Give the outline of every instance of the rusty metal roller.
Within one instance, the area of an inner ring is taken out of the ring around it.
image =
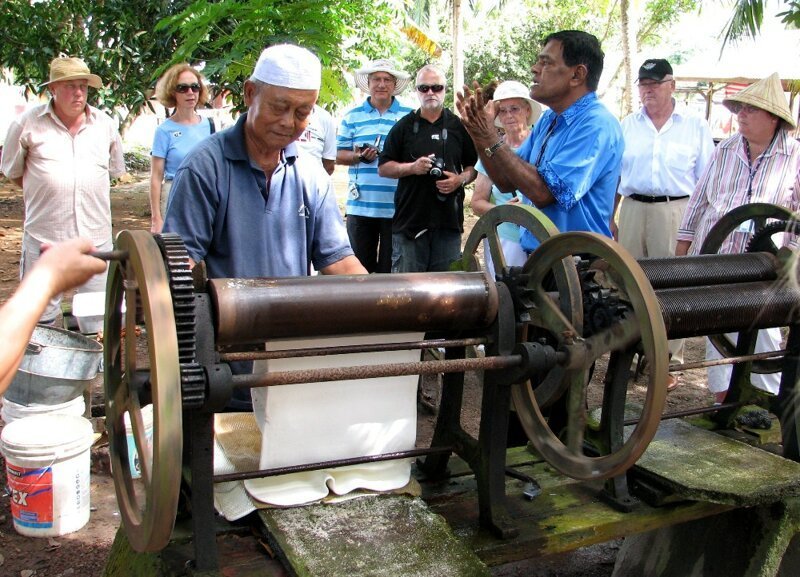
[[[793,324],[800,321],[800,295],[796,289],[779,282],[757,282],[738,284],[666,289],[656,291],[669,339],[682,338]]]
[[[228,345],[256,343],[272,338],[399,331],[426,331],[472,329],[487,327],[496,318],[498,306],[497,288],[483,273],[442,272],[434,273],[385,274],[268,279],[212,279],[207,282],[215,314],[217,345]]]
[[[713,285],[775,280],[780,266],[776,257],[770,253],[759,252],[755,253],[712,255],[702,255],[687,257],[679,257],[643,259],[637,261],[644,271],[654,289],[694,286]]]

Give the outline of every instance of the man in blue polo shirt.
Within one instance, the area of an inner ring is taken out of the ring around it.
[[[392,243],[392,218],[395,212],[394,197],[398,180],[379,176],[377,159],[387,135],[398,119],[409,113],[413,109],[400,103],[395,97],[403,92],[409,83],[410,75],[399,70],[391,60],[382,59],[374,61],[354,73],[356,85],[369,96],[363,103],[351,109],[344,115],[337,137],[337,163],[349,166],[349,185],[346,206],[346,225],[351,244],[356,256],[369,272],[389,273],[391,269]]]
[[[353,254],[339,211],[330,178],[319,163],[309,155],[299,155],[295,141],[305,129],[318,94],[322,68],[317,57],[307,50],[293,45],[277,45],[263,51],[250,78],[244,84],[246,111],[230,129],[211,136],[192,150],[176,173],[163,230],[181,235],[192,262],[205,261],[209,278],[245,278],[307,276],[311,264],[323,274],[362,274],[367,272]],[[250,392],[236,389],[229,408],[249,409]],[[234,374],[250,372],[250,363],[230,363]]]
[[[529,137],[515,154],[497,135],[494,125],[494,110],[491,102],[485,109],[480,89],[473,95],[467,88],[457,101],[464,125],[474,141],[484,166],[493,182],[502,191],[520,190],[528,203],[537,207],[551,219],[560,231],[590,231],[612,236],[609,226],[620,169],[624,143],[619,122],[597,98],[596,91],[602,71],[604,55],[596,37],[583,31],[567,30],[550,34],[545,40],[537,61],[532,67],[533,77],[531,97],[550,108],[540,118]],[[523,230],[521,244],[526,251],[532,252],[539,244],[530,232]]]

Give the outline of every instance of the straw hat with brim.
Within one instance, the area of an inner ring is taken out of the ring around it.
[[[392,60],[385,59],[380,59],[372,62],[363,68],[355,71],[354,76],[356,85],[365,93],[369,93],[369,75],[376,72],[385,72],[393,76],[396,80],[395,88],[392,94],[394,96],[402,93],[406,88],[410,81],[410,75],[398,69]]]
[[[44,86],[61,81],[75,80],[84,79],[88,81],[88,85],[98,89],[103,87],[101,77],[91,73],[88,67],[81,58],[69,57],[59,57],[52,60],[50,64],[50,72],[49,81],[42,84]]]
[[[792,128],[796,128],[796,123],[793,117],[784,93],[781,81],[777,73],[773,74],[747,87],[735,94],[723,100],[723,105],[735,113],[734,103],[748,104],[766,111],[785,121]]]
[[[493,97],[494,102],[508,99],[519,98],[524,100],[530,105],[530,113],[528,117],[527,126],[532,126],[540,116],[542,111],[541,105],[530,97],[528,88],[520,82],[516,81],[504,81],[495,90]],[[494,122],[497,127],[503,127],[503,124],[497,115]]]

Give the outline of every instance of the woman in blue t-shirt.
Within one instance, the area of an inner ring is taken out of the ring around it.
[[[200,116],[196,111],[197,107],[204,104],[208,99],[208,90],[199,73],[187,63],[180,63],[169,68],[156,85],[156,99],[168,109],[174,108],[173,112],[156,130],[151,155],[150,199],[151,215],[151,233],[161,233],[169,193],[174,175],[186,155],[194,146],[213,132],[213,122]]]

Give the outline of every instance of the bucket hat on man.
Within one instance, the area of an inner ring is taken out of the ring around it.
[[[355,84],[365,93],[369,93],[369,75],[376,72],[385,72],[394,77],[396,81],[395,88],[391,95],[395,96],[402,93],[408,85],[410,80],[410,75],[407,73],[398,69],[393,61],[388,59],[380,59],[371,62],[366,66],[354,72]]]
[[[49,81],[42,84],[43,87],[55,82],[63,81],[84,79],[88,81],[88,85],[97,89],[102,88],[102,81],[100,77],[91,73],[89,68],[81,58],[61,56],[52,60],[50,64],[50,72]]]

